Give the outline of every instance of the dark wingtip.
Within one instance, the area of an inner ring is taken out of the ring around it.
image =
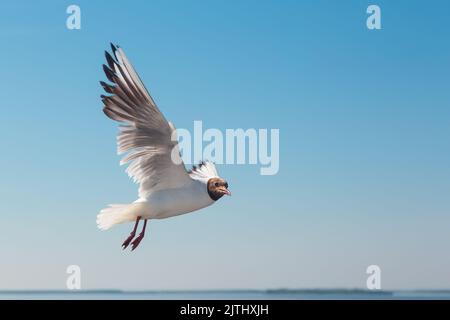
[[[113,120],[116,120],[115,117],[114,113],[106,106],[102,109],[102,110],[105,115],[109,118]]]
[[[114,72],[110,69],[104,64],[103,65],[103,69],[109,81],[114,82]]]
[[[115,56],[116,49],[117,51],[118,46],[114,45],[111,41],[110,45],[113,53]]]
[[[108,51],[105,51],[105,56],[108,64],[111,69],[113,69],[115,64],[116,64],[115,60],[112,57]]]
[[[111,46],[112,53],[115,58],[117,58],[116,54],[115,51],[116,53],[116,48],[113,43],[110,43],[110,48]]]
[[[100,83],[104,90],[108,93],[113,94],[114,92],[113,93],[114,86],[108,84],[103,81],[100,81]]]

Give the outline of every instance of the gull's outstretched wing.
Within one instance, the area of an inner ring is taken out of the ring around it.
[[[189,176],[179,155],[177,142],[171,140],[174,128],[165,118],[158,108],[138,75],[120,47],[111,45],[113,56],[105,52],[108,65],[102,65],[107,78],[114,84],[108,84],[101,81],[101,85],[109,95],[101,95],[104,106],[103,111],[110,118],[122,123],[117,137],[118,149],[118,154],[127,154],[121,161],[121,164],[130,163],[127,172],[136,182],[140,183],[139,196],[146,197],[153,191],[178,187],[189,181]]]

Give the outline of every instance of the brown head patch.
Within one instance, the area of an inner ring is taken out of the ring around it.
[[[228,188],[228,184],[224,179],[220,178],[210,178],[208,181],[207,186],[207,190],[209,195],[212,200],[216,201],[226,194],[229,194]]]

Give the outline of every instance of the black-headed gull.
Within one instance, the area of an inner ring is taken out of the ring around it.
[[[121,164],[129,163],[127,172],[139,185],[139,199],[130,204],[114,204],[102,210],[97,217],[97,224],[100,229],[105,230],[117,224],[128,222],[136,222],[130,235],[122,244],[124,250],[131,243],[132,251],[138,246],[145,234],[146,224],[149,219],[162,219],[198,210],[212,204],[224,195],[231,195],[228,189],[228,183],[218,175],[215,165],[211,162],[202,162],[198,167],[194,166],[191,171],[187,172],[180,156],[176,139],[175,127],[165,119],[126,56],[124,52],[119,46],[111,45],[113,56],[105,52],[107,63],[103,68],[108,80],[115,84],[100,82],[105,91],[110,95],[101,95],[104,106],[103,111],[108,117],[121,123],[117,139],[119,154],[127,153],[125,157],[121,160]],[[140,220],[145,220],[141,233],[135,238],[138,225]]]

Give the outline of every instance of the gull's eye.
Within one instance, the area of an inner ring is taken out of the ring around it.
[[[219,183],[217,182],[215,182],[214,186],[217,187],[219,187]]]

